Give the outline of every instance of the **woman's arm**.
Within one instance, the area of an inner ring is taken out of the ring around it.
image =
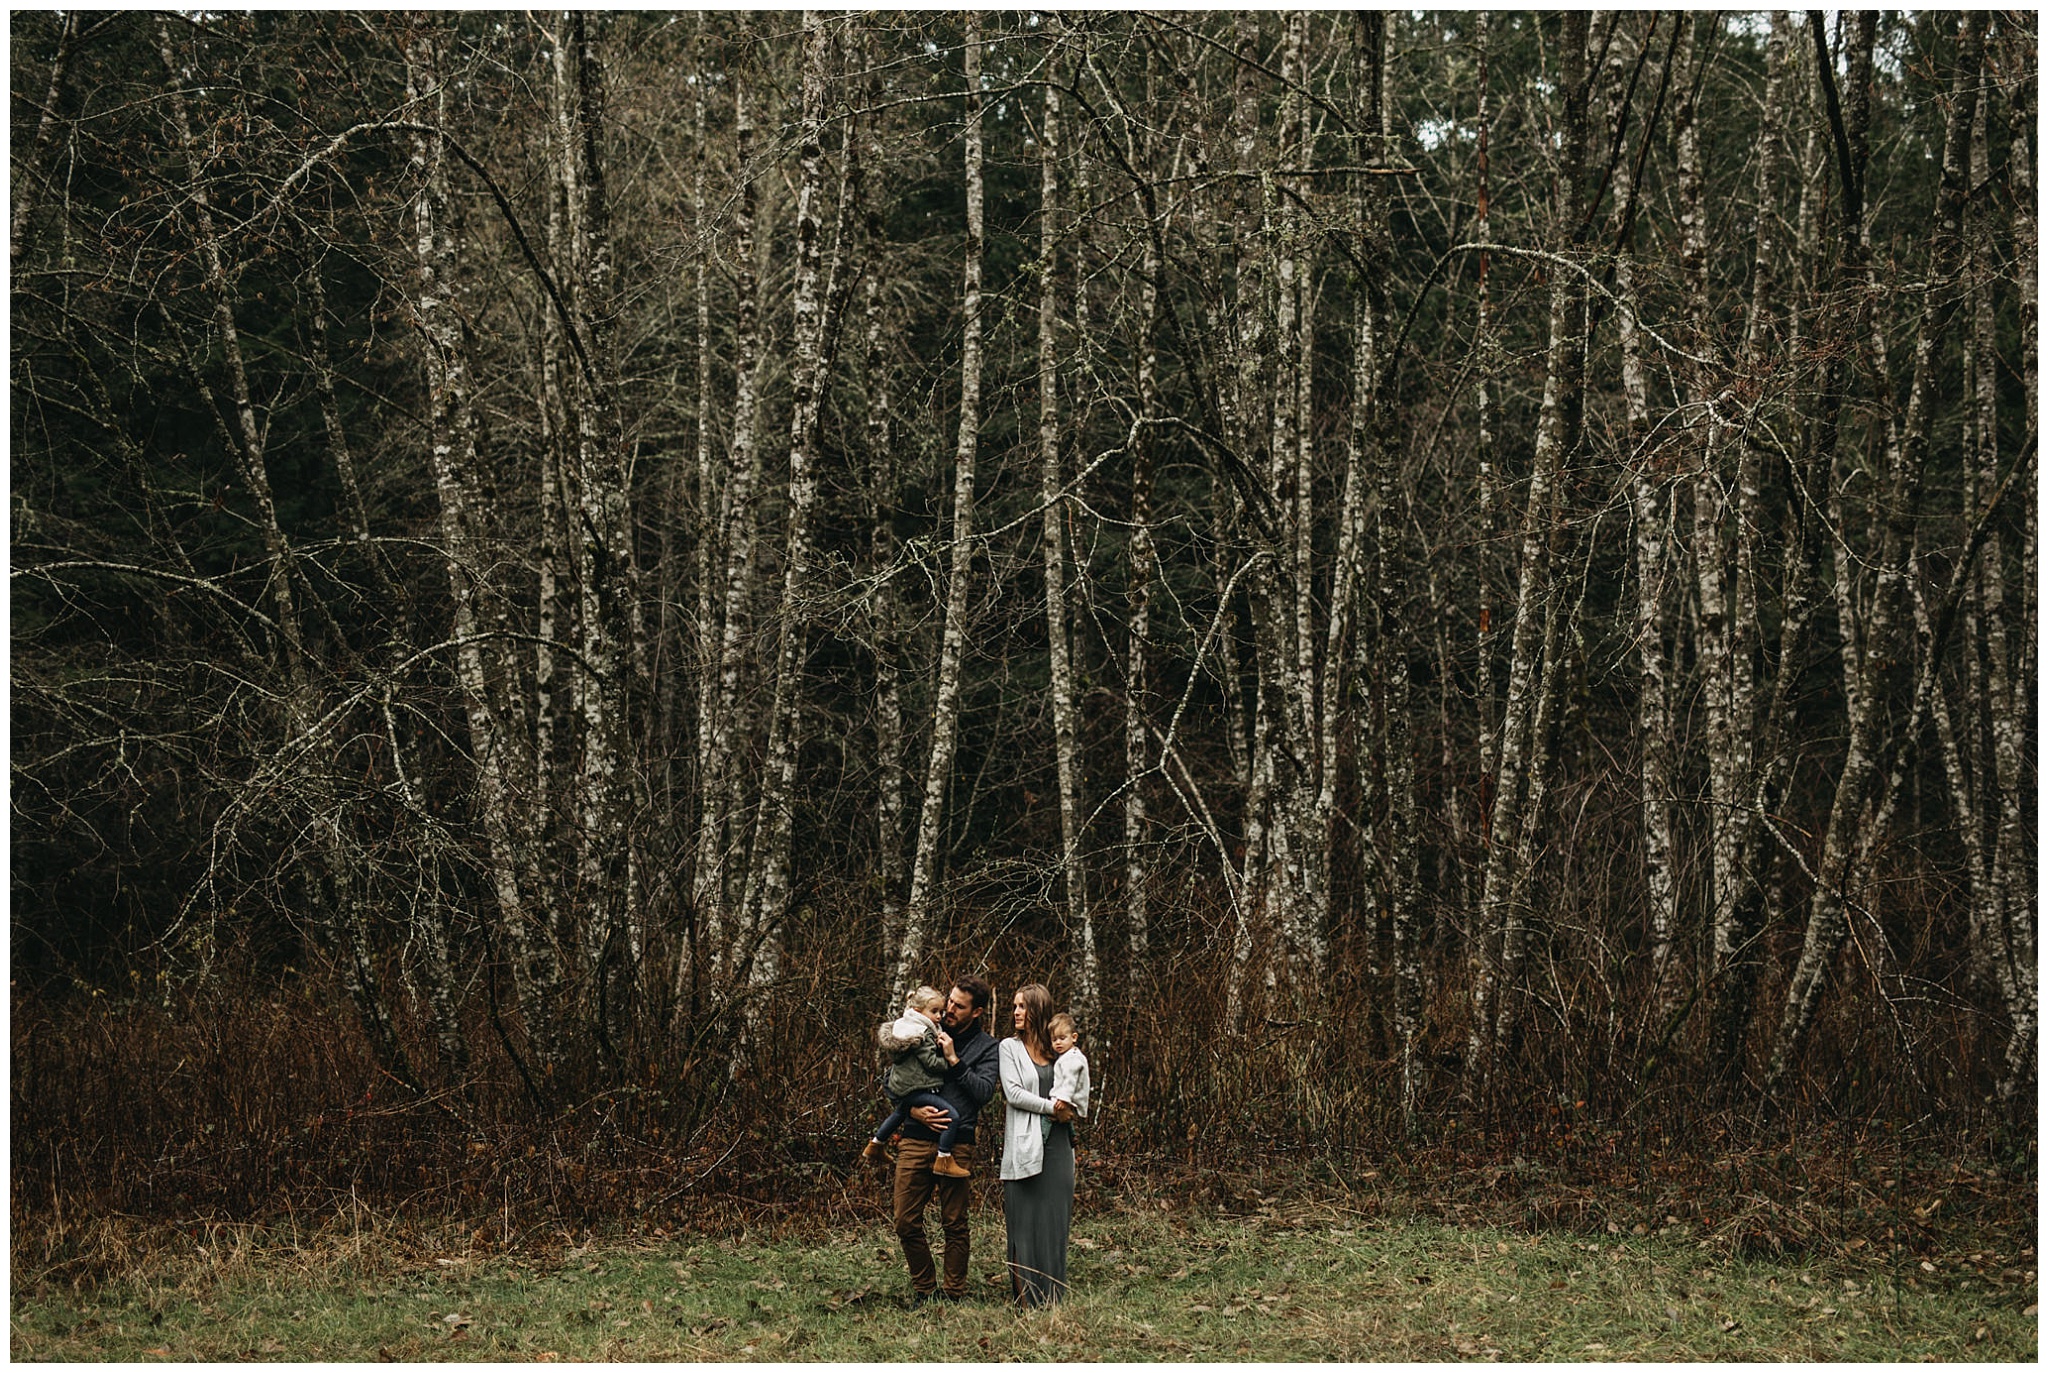
[[[1028,1053],[1020,1040],[1010,1039],[1002,1042],[999,1052],[999,1074],[1006,1105],[1012,1109],[1043,1115],[1053,1114],[1053,1101],[1036,1093],[1037,1074]]]

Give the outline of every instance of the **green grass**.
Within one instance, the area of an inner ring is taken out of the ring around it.
[[[879,1222],[846,1232],[611,1238],[490,1253],[449,1232],[360,1231],[311,1237],[220,1227],[151,1254],[88,1288],[15,1271],[9,1351],[15,1360],[837,1360],[1569,1360],[2035,1360],[2038,1351],[2033,1255],[1966,1254],[1937,1262],[1870,1255],[1868,1247],[1827,1260],[1753,1260],[1715,1252],[1682,1225],[1644,1236],[1540,1236],[1429,1221],[1372,1222],[1326,1207],[1239,1217],[1132,1210],[1080,1217],[1070,1261],[1074,1298],[1054,1312],[1017,1313],[1003,1299],[1000,1214],[977,1209],[970,1302],[912,1312],[895,1239]]]

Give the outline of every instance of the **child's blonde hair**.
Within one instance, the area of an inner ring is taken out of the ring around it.
[[[1048,1023],[1048,1036],[1055,1036],[1064,1033],[1078,1041],[1079,1035],[1078,1028],[1072,1016],[1064,1011],[1051,1017]]]
[[[905,1003],[906,1007],[928,1012],[935,1007],[943,1011],[946,999],[944,995],[930,985],[921,985],[908,993]]]

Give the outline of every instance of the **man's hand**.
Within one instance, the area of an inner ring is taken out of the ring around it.
[[[951,1124],[952,1117],[950,1112],[931,1106],[915,1106],[910,1111],[911,1117],[929,1129],[941,1131]]]
[[[942,1029],[935,1029],[936,1040],[949,1064],[957,1065],[959,1061],[952,1037]]]
[[[1064,1100],[1056,1099],[1053,1104],[1053,1109],[1052,1113],[1055,1120],[1063,1123],[1070,1122],[1075,1118],[1075,1110],[1071,1103]]]

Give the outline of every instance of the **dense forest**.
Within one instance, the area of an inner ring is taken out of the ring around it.
[[[349,1183],[372,1157],[461,1172],[507,1137],[552,1141],[553,1196],[606,1205],[585,1174],[713,1177],[721,1166],[847,1167],[873,1104],[872,1028],[911,985],[965,973],[1052,986],[1097,1061],[1100,1149],[1145,1158],[1270,1146],[1331,1158],[1603,1120],[1672,1145],[1843,1120],[2033,1143],[2036,1090],[2036,16],[2017,13],[435,13],[16,13],[11,20],[12,1113],[16,1207],[84,1189],[137,1209]]]

